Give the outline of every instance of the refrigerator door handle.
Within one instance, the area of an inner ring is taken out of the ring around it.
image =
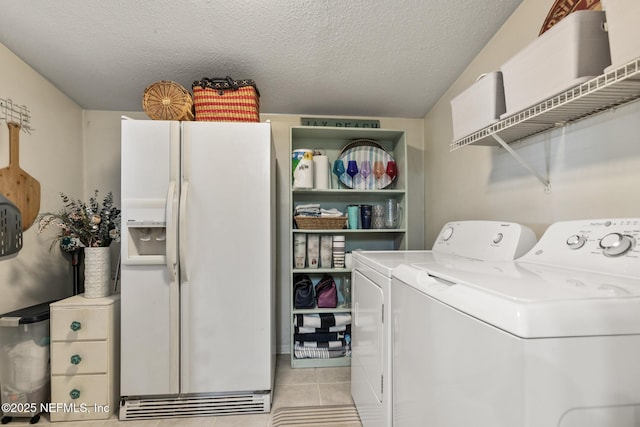
[[[178,200],[176,194],[177,183],[173,179],[169,184],[166,206],[166,252],[167,265],[169,276],[169,318],[170,322],[169,331],[169,345],[170,349],[169,358],[169,387],[170,393],[179,393],[179,345],[180,341],[179,292],[177,272],[177,240],[178,236],[177,223]]]
[[[182,184],[179,209],[179,233],[178,231],[180,250],[180,261],[182,278],[181,282],[188,282],[188,271],[186,261],[188,258],[186,251],[187,246],[186,241],[187,237],[186,226],[186,207],[189,188],[189,182],[185,180]]]
[[[166,210],[166,261],[169,277],[173,278],[176,274],[177,254],[176,229],[177,223],[175,214],[176,208],[176,202],[175,198],[176,184],[175,180],[169,183],[169,188],[167,193]]]
[[[359,303],[355,301],[354,308],[353,318],[355,326],[358,327],[360,326],[359,321]]]

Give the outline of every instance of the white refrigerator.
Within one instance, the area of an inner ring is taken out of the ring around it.
[[[140,419],[264,412],[270,411],[275,369],[275,159],[270,123],[191,122],[134,120],[123,117],[121,131],[122,256],[121,279],[121,396],[120,419]]]

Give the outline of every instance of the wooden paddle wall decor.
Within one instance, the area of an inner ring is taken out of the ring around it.
[[[5,197],[13,202],[20,211],[22,216],[22,227],[23,231],[28,229],[34,222],[39,212],[40,206],[40,183],[19,166],[19,134],[21,126],[13,122],[7,122],[9,128],[10,148],[10,158],[8,167],[0,169],[0,191]]]

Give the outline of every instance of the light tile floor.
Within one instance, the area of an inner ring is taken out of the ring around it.
[[[289,355],[278,355],[277,360],[274,396],[273,395],[272,413],[276,408],[295,406],[353,404],[350,392],[350,367],[291,369]],[[205,417],[136,421],[119,421],[116,416],[108,420],[94,421],[50,423],[45,413],[37,425],[48,424],[55,424],[61,427],[93,427],[102,426],[159,427],[181,426],[190,427],[268,427],[271,414]],[[29,425],[29,418],[16,418],[7,426],[20,425]]]

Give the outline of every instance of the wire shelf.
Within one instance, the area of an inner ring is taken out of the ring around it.
[[[508,144],[520,140],[556,127],[565,125],[620,105],[636,100],[640,98],[640,58],[637,59],[545,100],[527,109],[507,117],[495,123],[462,138],[453,141],[450,145],[450,152],[471,144],[497,146],[501,144],[496,137]]]

